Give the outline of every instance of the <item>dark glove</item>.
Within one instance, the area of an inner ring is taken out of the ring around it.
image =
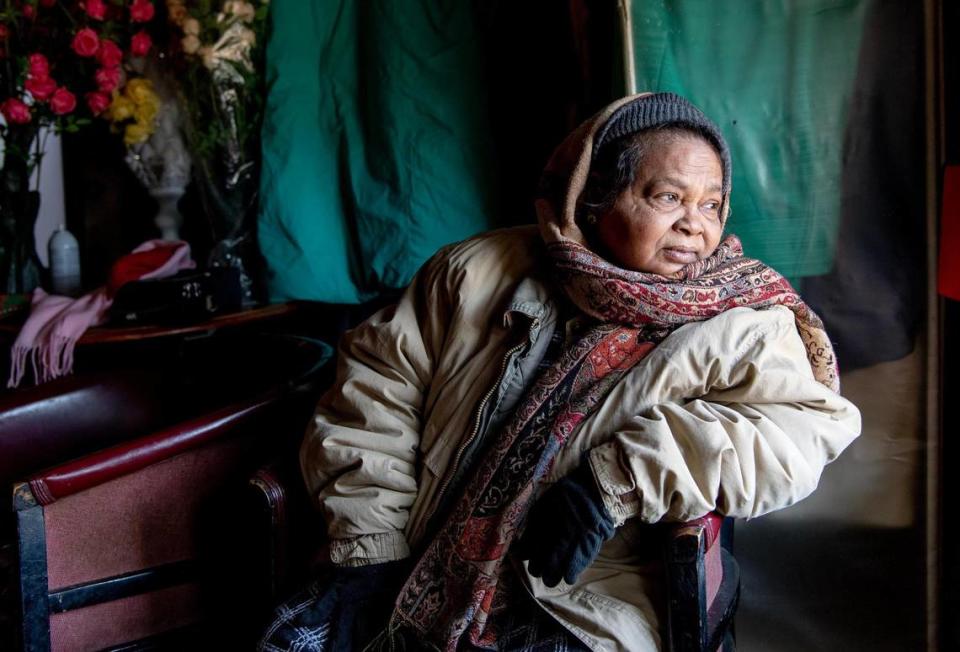
[[[553,588],[562,578],[571,585],[583,570],[593,562],[604,542],[612,537],[615,531],[614,521],[604,506],[601,494],[585,457],[580,466],[548,489],[533,506],[528,517],[524,532],[517,544],[516,551],[521,559],[529,560],[528,570],[533,576],[541,577],[545,585]]]
[[[360,649],[386,625],[392,612],[393,602],[410,568],[408,559],[360,567],[339,567],[332,569],[316,580],[306,589],[284,603],[275,613],[275,619],[258,646],[259,650],[296,650],[306,652],[349,652],[355,649]]]

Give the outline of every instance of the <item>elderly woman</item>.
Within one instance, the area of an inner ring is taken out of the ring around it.
[[[723,237],[731,184],[730,151],[717,127],[689,102],[673,94],[645,94],[619,100],[580,127],[555,152],[543,177],[538,226],[499,230],[443,249],[424,266],[399,302],[346,335],[341,346],[337,384],[322,399],[300,455],[304,477],[327,522],[333,571],[281,609],[261,644],[263,649],[363,649],[405,644],[407,649],[473,650],[658,650],[662,620],[656,557],[651,555],[646,524],[693,519],[711,511],[747,519],[790,505],[815,490],[822,470],[860,433],[859,411],[838,395],[837,363],[821,322],[777,271],[743,256],[736,236]]]

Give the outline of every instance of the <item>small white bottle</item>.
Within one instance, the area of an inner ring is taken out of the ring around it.
[[[74,297],[79,295],[81,288],[81,275],[78,243],[75,237],[61,224],[51,236],[48,242],[48,246],[51,280],[51,289],[53,294]]]

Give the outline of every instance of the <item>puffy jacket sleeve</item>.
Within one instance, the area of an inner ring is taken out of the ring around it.
[[[379,312],[342,338],[339,350],[336,382],[320,401],[300,451],[300,464],[307,486],[327,521],[331,560],[338,565],[357,566],[404,558],[410,553],[403,531],[417,492],[416,460],[421,429],[423,404],[446,333],[448,299],[445,282],[445,251],[441,251],[420,270],[397,305]]]
[[[736,348],[706,349],[705,361],[676,360],[668,373],[675,382],[685,385],[684,400],[655,405],[630,419],[610,440],[590,452],[590,464],[603,491],[605,504],[618,523],[636,515],[645,522],[695,519],[713,510],[734,517],[753,517],[799,502],[816,488],[823,468],[860,434],[860,413],[850,402],[814,380],[790,312],[775,308],[737,340]]]

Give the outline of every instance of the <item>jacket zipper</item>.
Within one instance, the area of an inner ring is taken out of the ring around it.
[[[459,446],[454,457],[453,464],[449,467],[446,478],[437,495],[434,504],[441,505],[446,490],[455,475],[463,454],[477,435],[479,430],[481,417],[486,404],[502,382],[510,357],[526,344],[521,343],[508,350],[502,359],[500,372],[497,380],[486,393],[479,404],[474,420],[474,426],[470,436]]]

